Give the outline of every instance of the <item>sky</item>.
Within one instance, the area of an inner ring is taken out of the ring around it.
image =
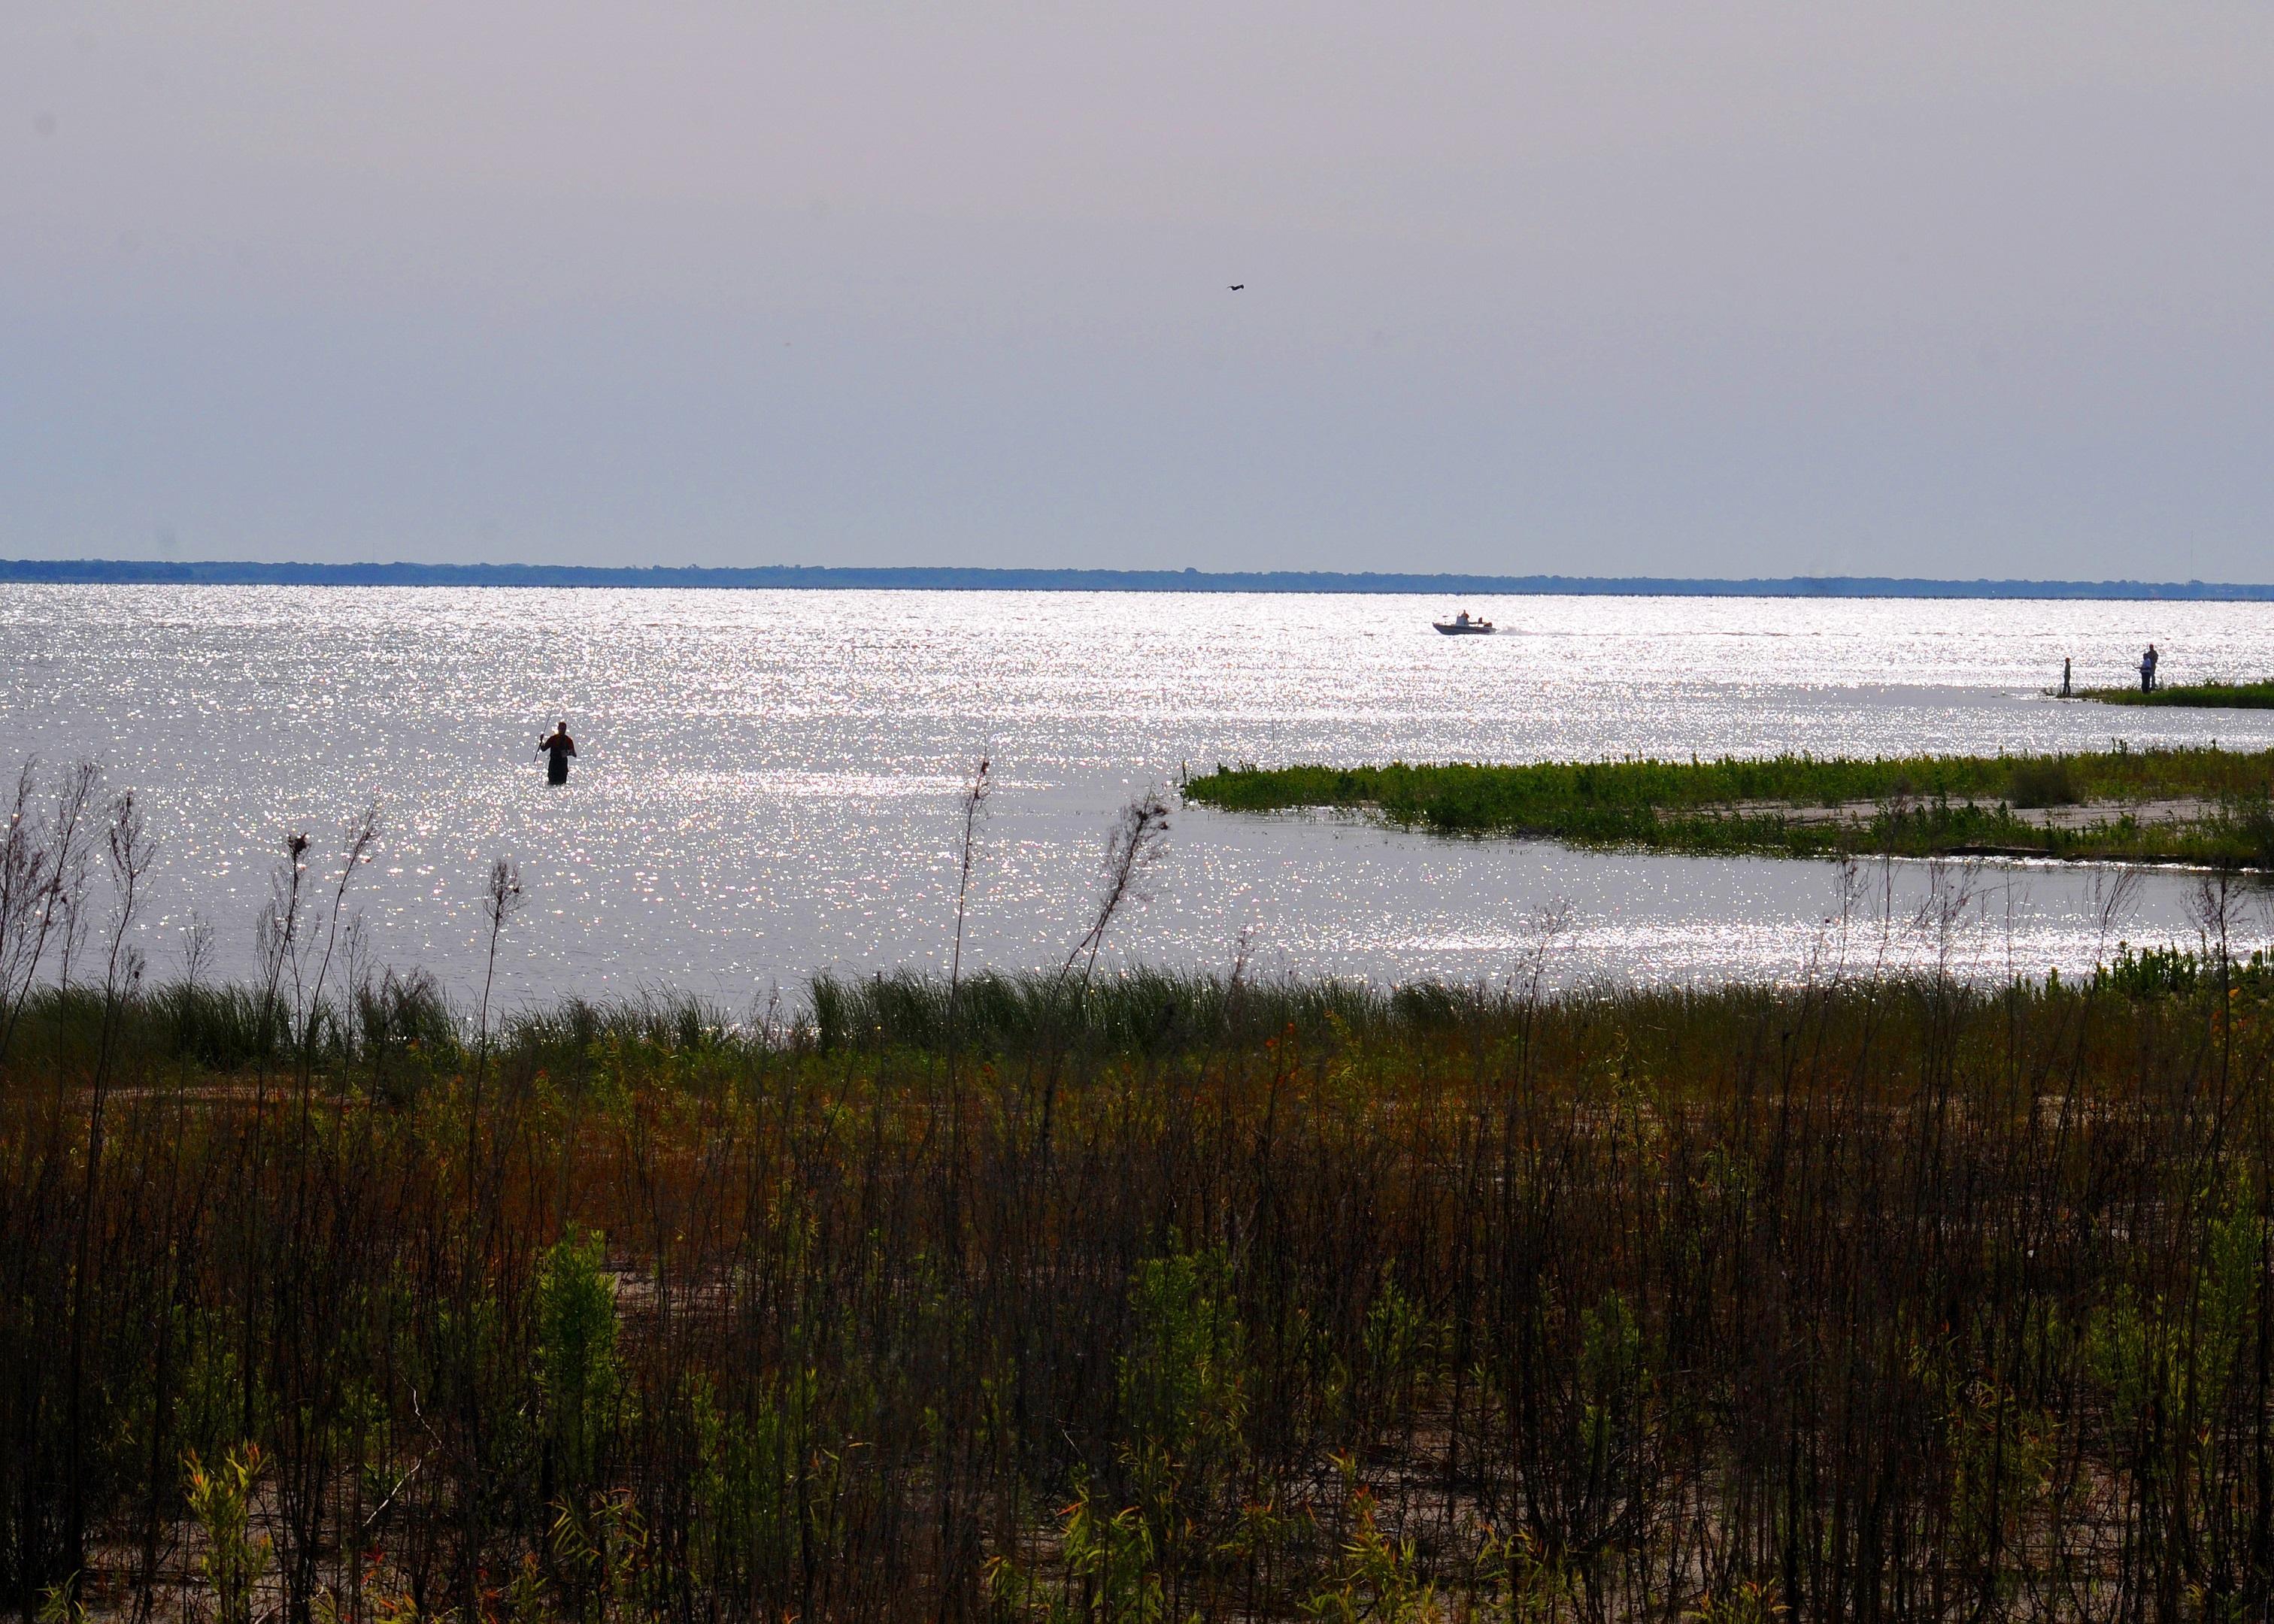
[[[307,4],[12,0],[0,17],[0,556],[738,564],[808,563],[2274,581],[2274,9],[2261,4]]]

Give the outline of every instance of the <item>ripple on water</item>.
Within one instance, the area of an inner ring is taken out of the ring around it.
[[[1286,596],[0,587],[0,745],[9,759],[95,755],[146,795],[165,848],[148,948],[161,974],[192,912],[215,922],[225,968],[245,969],[278,833],[289,825],[327,831],[374,794],[386,817],[388,851],[356,883],[380,953],[425,961],[463,988],[478,963],[479,880],[493,853],[522,861],[533,901],[501,967],[516,993],[608,992],[663,980],[734,998],[825,966],[862,970],[944,963],[954,902],[957,794],[981,753],[997,762],[967,959],[1006,966],[1050,965],[1077,935],[1109,817],[1129,792],[1212,763],[2105,748],[2110,739],[2274,745],[2274,712],[2116,711],[2042,696],[2068,656],[2081,684],[2121,680],[2151,637],[2172,679],[2263,674],[2274,605],[1888,600],[1485,598]],[[1834,936],[1861,952],[1830,865],[1585,853],[1515,842],[1443,842],[1326,819],[1249,820],[1192,809],[1176,817],[1170,858],[1120,941],[1146,960],[1223,968],[1245,930],[1266,970],[1495,980],[1530,962],[1542,910],[1562,904],[1573,921],[1554,948],[1562,977],[1804,975]],[[2090,875],[2035,867],[1974,875],[1961,928],[1929,933],[1913,922],[1949,875],[1902,864],[1888,873],[1872,954],[1982,974],[2090,964],[2104,936]],[[2187,935],[2191,880],[2165,875],[2144,887],[2133,938]],[[546,791],[533,743],[564,715],[584,751],[567,793]],[[1505,635],[1442,639],[1427,623],[1456,605],[1490,616]]]

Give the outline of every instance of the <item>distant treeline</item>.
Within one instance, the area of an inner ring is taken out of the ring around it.
[[[1728,579],[1303,571],[1237,571],[769,566],[740,568],[672,566],[623,568],[518,564],[328,563],[107,560],[0,560],[0,583],[654,588],[1441,594],[1460,596],[1501,595],[2103,599],[2274,601],[2274,584],[1935,579],[1838,576]]]

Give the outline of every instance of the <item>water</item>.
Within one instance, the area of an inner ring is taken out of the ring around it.
[[[193,914],[214,924],[223,971],[245,972],[282,831],[308,828],[324,853],[345,816],[376,795],[385,840],[350,894],[381,957],[428,966],[462,991],[480,974],[480,884],[493,853],[522,863],[531,902],[501,955],[500,984],[517,997],[670,985],[739,1002],[817,970],[944,966],[953,929],[959,786],[983,753],[994,760],[966,962],[1052,966],[1082,932],[1111,814],[1132,792],[1220,761],[1518,760],[1614,756],[2019,750],[2210,739],[2255,749],[2274,744],[2274,713],[2122,710],[2044,699],[2067,654],[2081,683],[2123,681],[2151,638],[2169,681],[2274,670],[2274,605],[1559,598],[1471,600],[1509,635],[1449,640],[1427,624],[1457,605],[1395,597],[0,587],[0,761],[93,756],[145,795],[164,850],[144,945],[163,974]],[[1244,934],[1261,970],[1494,980],[1520,970],[1551,908],[1569,914],[1550,959],[1557,976],[1667,979],[1802,974],[1843,913],[1832,864],[1586,853],[1527,843],[1449,841],[1306,817],[1254,819],[1183,808],[1146,905],[1119,923],[1110,956],[1224,969]],[[1899,865],[1871,906],[1849,909],[1849,957],[1945,958],[1974,974],[2085,968],[2115,933],[2136,941],[2189,936],[2189,878],[2152,878],[2127,917],[2105,921],[2090,871],[2009,864],[1971,876],[1962,919],[1943,929],[1911,922],[1936,882],[1925,865]],[[547,791],[535,740],[565,716],[583,750],[568,792]]]

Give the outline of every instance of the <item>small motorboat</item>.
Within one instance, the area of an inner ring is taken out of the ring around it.
[[[1457,614],[1451,621],[1433,621],[1435,629],[1441,634],[1448,635],[1492,635],[1495,629],[1491,620],[1472,618],[1465,611]]]

